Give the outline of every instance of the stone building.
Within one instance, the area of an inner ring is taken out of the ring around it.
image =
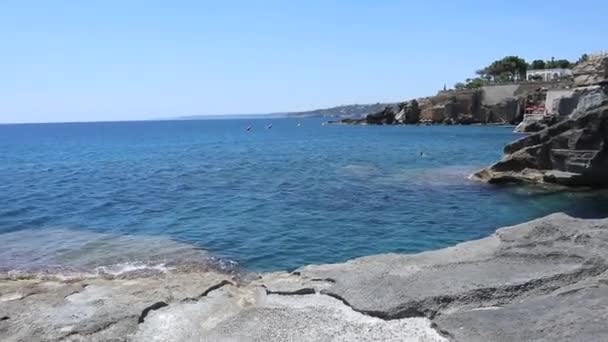
[[[529,81],[539,81],[546,82],[557,81],[564,77],[572,76],[572,69],[556,68],[553,69],[534,69],[526,71],[526,79]]]

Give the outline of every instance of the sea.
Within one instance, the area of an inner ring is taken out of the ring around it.
[[[491,126],[364,126],[324,125],[322,119],[280,119],[193,120],[0,125],[0,272],[7,274],[55,273],[72,274],[116,274],[140,270],[165,271],[191,265],[251,272],[290,270],[309,264],[334,263],[380,253],[413,253],[441,248],[492,234],[497,228],[517,224],[559,211],[585,218],[608,216],[608,198],[605,192],[557,192],[533,187],[488,185],[468,180],[469,174],[500,159],[505,144],[521,137],[511,127]]]

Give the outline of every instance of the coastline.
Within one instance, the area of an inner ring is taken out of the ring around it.
[[[608,327],[596,318],[606,314],[605,309],[594,309],[608,306],[608,265],[606,252],[608,245],[608,219],[576,219],[563,214],[554,214],[523,224],[499,229],[491,236],[438,250],[414,254],[382,254],[354,259],[341,264],[309,265],[292,272],[263,273],[256,277],[206,271],[160,273],[145,278],[138,275],[67,280],[33,279],[0,281],[0,339],[7,341],[31,340],[59,341],[138,340],[177,341],[212,340],[216,341],[297,340],[322,340],[345,341],[356,335],[364,340],[458,341],[503,341],[524,340],[547,341],[574,339],[584,341],[608,332]]]

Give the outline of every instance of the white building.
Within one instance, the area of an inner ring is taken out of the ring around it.
[[[527,70],[526,77],[527,81],[540,81],[547,82],[556,81],[563,77],[568,76],[572,76],[572,69],[555,68],[553,69],[539,69]]]

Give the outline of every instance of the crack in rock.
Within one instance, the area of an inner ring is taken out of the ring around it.
[[[160,301],[155,303],[150,306],[146,307],[142,312],[138,319],[138,324],[140,324],[144,322],[146,317],[149,313],[151,311],[157,310],[164,307],[168,306],[168,304],[164,302]]]
[[[223,281],[208,288],[202,293],[199,296],[195,297],[186,298],[181,301],[184,302],[190,302],[199,300],[202,298],[207,296],[212,292],[222,287],[227,285],[236,286],[235,284],[227,280],[223,280]]]
[[[608,270],[608,265],[599,265],[594,267],[580,269],[571,273],[564,273],[549,277],[536,279],[520,284],[482,288],[460,293],[459,294],[428,297],[422,300],[415,300],[402,303],[388,310],[363,310],[355,307],[339,294],[326,290],[320,291],[321,294],[330,296],[341,301],[345,305],[357,312],[365,315],[386,320],[391,320],[418,317],[426,317],[432,320],[444,310],[450,307],[472,305],[476,307],[482,307],[508,304],[534,293],[540,295],[552,292],[563,286],[572,284],[582,279],[598,275]]]
[[[316,293],[315,289],[311,288],[303,288],[293,291],[273,291],[266,289],[266,294],[269,295],[280,295],[284,296],[297,295],[307,295],[314,294]]]
[[[391,315],[382,311],[364,310],[360,310],[354,307],[343,297],[335,293],[323,290],[319,294],[331,297],[338,300],[351,309],[356,312],[363,315],[380,319],[387,321],[399,319],[422,317],[426,317],[426,315],[421,311],[415,308],[411,308],[402,311],[397,315]],[[294,295],[296,296],[300,295],[315,294],[314,289],[307,288],[303,288],[295,291],[270,291],[266,289],[267,294],[281,295],[288,296]],[[455,337],[448,331],[440,328],[435,322],[431,322],[430,327],[434,330],[441,336],[451,340]]]
[[[323,282],[336,283],[336,280],[332,278],[313,278],[312,281],[317,282]]]
[[[233,283],[227,280],[223,280],[223,281],[215,285],[210,287],[201,294],[198,298],[201,298],[206,296],[211,292],[216,290],[224,286],[228,285],[235,286]]]
[[[200,295],[194,298],[187,298],[182,300],[182,302],[187,302],[200,300],[201,298],[205,297],[210,293],[224,286],[229,285],[235,286],[233,283],[227,280],[223,280],[223,281],[208,288]],[[163,301],[159,301],[145,308],[140,315],[138,319],[138,324],[143,323],[148,314],[152,311],[154,311],[170,305]]]
[[[398,314],[392,314],[388,312],[376,310],[364,310],[358,309],[351,304],[343,297],[335,293],[325,290],[320,292],[321,294],[329,296],[339,300],[345,305],[349,307],[354,311],[362,314],[368,316],[372,317],[379,318],[386,321],[391,320],[407,318],[422,317],[426,316],[423,312],[414,307],[408,307],[403,310],[400,310]]]
[[[454,340],[454,335],[452,334],[448,331],[441,328],[436,322],[432,322],[431,324],[431,328],[435,330],[439,335],[448,339],[452,341]]]
[[[0,316],[0,321],[5,321],[10,319],[10,317],[8,316],[2,316],[1,318]]]

